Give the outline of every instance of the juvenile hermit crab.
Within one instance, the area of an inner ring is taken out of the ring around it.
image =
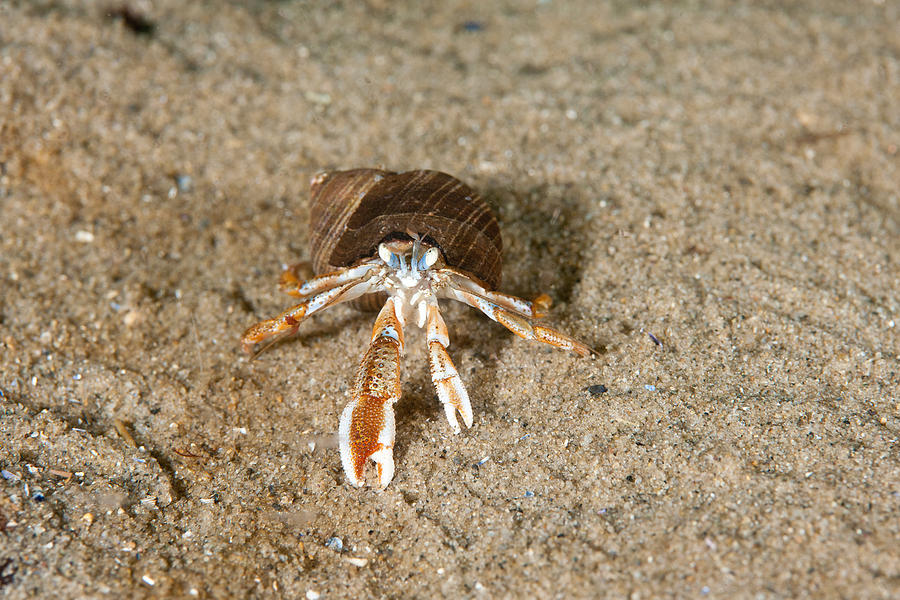
[[[360,364],[352,390],[352,398],[341,415],[338,434],[342,466],[352,485],[363,486],[366,461],[373,460],[380,486],[385,488],[394,474],[393,450],[395,433],[393,406],[401,395],[400,358],[404,343],[403,328],[409,321],[426,330],[431,377],[452,431],[460,433],[457,411],[468,428],[474,423],[469,397],[447,351],[450,339],[437,302],[439,298],[455,299],[477,309],[522,338],[536,340],[586,356],[591,350],[584,344],[550,327],[532,324],[526,319],[543,317],[550,305],[550,298],[543,294],[530,301],[493,290],[500,284],[502,243],[499,227],[493,213],[474,190],[448,174],[427,170],[394,173],[371,168],[321,173],[311,181],[311,257],[316,277],[301,283],[296,265],[282,273],[280,289],[302,301],[276,317],[252,325],[240,338],[245,351],[251,352],[259,343],[295,333],[304,318],[339,303],[354,300],[359,306],[380,307],[369,347]]]

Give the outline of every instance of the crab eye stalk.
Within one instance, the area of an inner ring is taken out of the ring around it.
[[[385,264],[391,268],[395,269],[399,267],[399,260],[397,255],[391,252],[391,250],[382,242],[378,247],[378,255]]]
[[[419,262],[419,270],[425,271],[431,268],[436,263],[440,253],[439,249],[436,247],[431,247],[423,254]]]

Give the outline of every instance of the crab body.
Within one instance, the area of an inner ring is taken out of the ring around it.
[[[474,190],[447,174],[431,171],[390,172],[368,169],[323,173],[312,179],[311,230],[313,266],[318,276],[300,282],[297,266],[287,268],[281,279],[281,289],[302,301],[277,317],[256,323],[243,334],[242,345],[249,352],[259,344],[293,334],[306,317],[339,303],[354,300],[359,307],[380,307],[369,346],[361,362],[351,392],[351,400],[341,415],[338,434],[341,459],[345,474],[354,486],[364,486],[366,464],[373,461],[379,486],[386,487],[393,477],[394,416],[393,406],[400,398],[400,362],[404,346],[403,328],[413,324],[426,331],[431,377],[453,433],[461,432],[457,414],[469,428],[474,420],[468,395],[448,353],[449,336],[439,308],[438,298],[454,299],[474,307],[519,336],[588,355],[589,347],[564,333],[528,321],[543,316],[551,300],[544,294],[530,301],[493,290],[500,283],[502,246],[499,227],[491,211]]]

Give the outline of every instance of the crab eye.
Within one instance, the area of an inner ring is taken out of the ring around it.
[[[439,251],[437,247],[432,247],[427,250],[422,256],[419,261],[418,266],[419,270],[426,270],[435,264],[439,256]]]
[[[378,252],[379,256],[389,267],[394,268],[399,268],[399,260],[397,255],[393,253],[387,248],[385,244],[379,244],[378,248]]]

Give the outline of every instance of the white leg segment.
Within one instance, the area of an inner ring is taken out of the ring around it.
[[[439,399],[443,405],[448,422],[454,433],[459,434],[461,429],[456,417],[458,411],[467,427],[471,427],[473,422],[473,414],[468,394],[446,349],[449,345],[449,338],[445,323],[442,318],[436,301],[428,303],[427,314],[427,340],[431,373],[432,379]]]
[[[451,273],[450,287],[454,290],[476,296],[501,308],[531,318],[539,318],[545,315],[550,306],[550,298],[544,293],[533,301],[526,300],[512,295],[486,289],[467,276],[449,268],[445,270]]]
[[[306,298],[345,284],[355,280],[366,279],[374,274],[374,269],[379,266],[377,262],[371,262],[352,267],[340,269],[333,272],[320,275],[305,281],[301,281],[297,278],[296,265],[289,266],[281,275],[279,286],[282,290],[290,295],[300,298]]]

